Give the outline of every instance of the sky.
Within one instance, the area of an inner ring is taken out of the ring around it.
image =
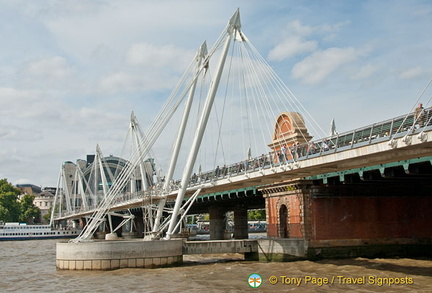
[[[104,154],[119,155],[123,147],[131,112],[135,113],[143,128],[149,126],[204,39],[212,46],[236,9],[240,9],[242,30],[261,54],[319,124],[326,130],[334,118],[338,132],[346,131],[407,113],[413,109],[421,93],[432,77],[432,2],[428,0],[330,0],[326,1],[310,0],[237,1],[229,0],[210,1],[200,0],[123,1],[105,0],[55,0],[23,1],[0,0],[0,178],[5,178],[13,184],[28,183],[44,187],[56,186],[62,162],[86,158],[86,154],[94,154],[98,143]],[[427,107],[429,97],[422,95],[421,100]]]

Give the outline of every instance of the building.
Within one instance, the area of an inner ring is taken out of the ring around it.
[[[25,194],[33,195],[35,197],[33,203],[36,207],[40,209],[41,213],[41,219],[40,219],[42,223],[46,223],[43,217],[44,215],[49,214],[53,204],[56,191],[56,187],[50,187],[42,188],[38,186],[31,184],[17,184],[16,187],[22,191],[22,195],[18,196],[20,197]]]
[[[36,196],[42,192],[42,188],[38,186],[31,184],[17,184],[16,187],[21,190],[23,194],[28,194]]]
[[[53,206],[54,199],[56,190],[56,188],[48,187],[43,189],[41,193],[38,194],[35,198],[33,202],[35,206],[39,208],[41,212],[41,222],[44,223],[46,222],[44,218],[45,215],[49,214]]]

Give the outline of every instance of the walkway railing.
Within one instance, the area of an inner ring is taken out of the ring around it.
[[[424,110],[420,119],[415,119],[414,112],[408,115],[400,116],[350,131],[338,134],[303,144],[295,145],[286,149],[285,154],[281,151],[269,152],[258,157],[236,163],[199,174],[194,174],[191,179],[191,186],[198,185],[207,182],[227,178],[277,166],[293,163],[311,158],[330,154],[364,146],[370,144],[378,143],[392,138],[401,137],[411,133],[417,133],[423,130],[432,128],[432,107]]]
[[[296,162],[343,151],[385,141],[389,141],[393,138],[403,137],[408,134],[413,134],[432,129],[432,107],[423,110],[421,118],[415,119],[415,112],[404,116],[400,116],[350,131],[338,134],[303,144],[296,145],[286,149],[285,154],[280,151],[266,153],[251,159],[224,166],[199,174],[193,174],[188,187],[198,186],[205,183],[209,183],[253,172]],[[150,199],[154,196],[160,196],[163,185],[163,181],[148,191],[142,191],[134,193],[126,192],[118,197],[114,206],[120,206],[146,199]],[[81,209],[71,213],[62,212],[62,216],[66,216],[91,211],[95,207],[89,206],[88,210]],[[169,188],[173,191],[179,188],[180,181],[172,181]]]

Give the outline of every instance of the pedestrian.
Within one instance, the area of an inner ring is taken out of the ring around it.
[[[311,141],[308,145],[308,154],[311,155],[315,153],[316,151],[316,147],[314,143],[312,142]]]
[[[329,150],[329,147],[326,139],[324,139],[322,143],[322,147],[323,151],[325,151]]]
[[[220,169],[218,164],[215,170],[215,177],[218,178],[220,174]]]
[[[414,114],[415,119],[414,124],[413,126],[415,126],[417,124],[420,126],[418,127],[423,127],[424,123],[424,109],[422,103],[418,103],[420,104],[416,107]]]

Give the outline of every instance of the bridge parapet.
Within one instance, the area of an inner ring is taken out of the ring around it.
[[[424,133],[432,131],[432,107],[425,109],[421,121],[416,121],[414,112],[407,115],[400,116],[349,131],[306,143],[286,148],[286,153],[282,155],[281,151],[272,151],[250,159],[225,166],[219,167],[213,170],[193,175],[190,182],[190,186],[195,186],[207,183],[214,183],[218,180],[230,178],[239,175],[246,175],[251,172],[290,164],[305,160],[361,147],[368,145],[375,144],[406,136],[417,135],[422,135],[422,142],[425,142]],[[403,141],[408,144],[411,140],[407,139]]]
[[[274,180],[280,180],[282,175],[285,179],[311,176],[319,174],[325,174],[331,171],[365,167],[372,165],[410,159],[425,156],[430,156],[430,151],[420,153],[416,147],[430,144],[429,134],[432,130],[432,107],[424,110],[424,119],[420,121],[415,121],[414,113],[404,116],[400,116],[350,131],[300,145],[289,151],[295,153],[291,160],[286,160],[287,156],[281,156],[276,152],[269,152],[258,157],[212,170],[192,177],[189,187],[190,192],[198,188],[203,188],[202,194],[220,191],[223,185],[235,185],[234,188],[260,185],[268,183]],[[110,210],[121,210],[160,200],[163,196],[157,186],[148,192],[140,192],[132,194],[119,195]],[[57,216],[57,220],[92,214],[95,210],[94,206],[87,209],[62,214]],[[392,155],[392,150],[405,147],[404,151],[385,159],[375,162],[371,159],[370,155],[387,152]],[[351,159],[355,161],[367,156],[366,163],[350,164],[346,163]],[[175,198],[177,185],[173,183],[169,199]],[[409,153],[407,146],[413,148]],[[249,180],[251,184],[243,183]],[[292,177],[288,173],[295,173]]]

